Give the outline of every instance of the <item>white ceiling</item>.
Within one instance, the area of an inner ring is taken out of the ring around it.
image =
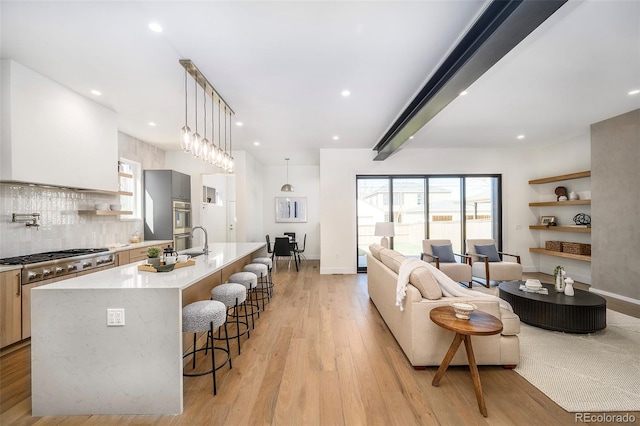
[[[119,130],[167,150],[179,150],[178,134],[184,120],[184,71],[177,60],[191,59],[236,112],[236,119],[245,125],[233,128],[233,150],[246,150],[263,164],[284,164],[284,157],[291,157],[291,164],[318,164],[320,148],[372,148],[445,56],[486,5],[487,1],[289,1],[285,2],[157,1],[1,1],[1,57],[12,59],[118,112]],[[421,130],[404,148],[502,146],[545,144],[565,140],[588,132],[589,124],[640,107],[640,96],[627,96],[627,92],[640,86],[640,1],[570,1],[493,68]],[[161,34],[151,32],[147,25],[154,20],[164,27]],[[97,99],[89,92],[96,88],[104,94]],[[345,99],[339,93],[346,88],[353,94]],[[519,133],[527,136],[522,142],[514,139]]]

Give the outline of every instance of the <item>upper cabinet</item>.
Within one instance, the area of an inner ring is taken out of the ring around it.
[[[118,175],[114,171],[118,161],[117,117],[115,112],[85,97],[80,95],[45,77],[13,61],[1,60],[2,88],[2,141],[0,145],[0,180],[31,183],[112,192],[118,192]]]

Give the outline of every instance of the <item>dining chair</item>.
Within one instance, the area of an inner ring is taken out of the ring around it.
[[[296,271],[298,271],[298,263],[297,258],[294,251],[292,250],[289,239],[288,237],[276,237],[273,251],[274,261],[274,268],[277,267],[277,259],[289,257],[289,263],[288,267],[290,268],[290,263],[292,257],[294,261],[296,266]]]
[[[301,249],[298,244],[297,248],[296,246],[295,252],[298,257],[298,263],[302,263],[301,262],[302,259],[306,260],[306,258],[304,255],[304,253],[306,245],[306,241],[307,235],[305,234],[303,238],[303,244]]]
[[[288,236],[295,240],[296,234],[295,232],[284,232],[283,235]]]
[[[273,251],[271,247],[270,237],[267,233],[267,235],[265,235],[267,248],[268,253],[270,254],[273,259]]]

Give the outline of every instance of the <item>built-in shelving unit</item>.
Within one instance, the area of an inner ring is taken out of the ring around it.
[[[539,179],[530,180],[528,184],[533,185],[543,184],[575,179],[587,178],[591,176],[591,171],[580,172],[562,175],[547,177]],[[549,250],[542,248],[533,247],[528,250],[533,253],[570,259],[588,262],[592,261],[590,255],[581,255],[563,252]],[[591,227],[557,226],[535,225],[530,225],[528,229],[533,230],[578,233],[591,233]],[[583,200],[552,201],[538,202],[530,202],[529,207],[557,207],[583,205],[591,205],[591,199]]]
[[[561,181],[581,178],[590,177],[592,173],[589,171],[579,172],[575,173],[556,176],[549,177],[538,179],[530,180],[529,183],[531,185],[548,183]]]
[[[544,230],[560,232],[566,232],[587,233],[591,233],[591,227],[585,227],[561,226],[557,226],[535,225],[530,225],[528,229],[535,230]]]
[[[562,252],[558,252],[544,249],[540,248],[530,248],[529,251],[532,252],[552,256],[577,260],[589,262],[591,261],[591,256],[574,254]]]

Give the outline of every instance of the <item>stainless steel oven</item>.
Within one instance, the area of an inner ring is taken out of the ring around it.
[[[192,248],[192,238],[190,233],[186,234],[177,234],[172,237],[174,242],[173,247],[175,251],[179,252],[187,249]]]
[[[188,234],[191,232],[192,222],[192,218],[191,203],[179,201],[173,201],[173,235],[182,234]]]

